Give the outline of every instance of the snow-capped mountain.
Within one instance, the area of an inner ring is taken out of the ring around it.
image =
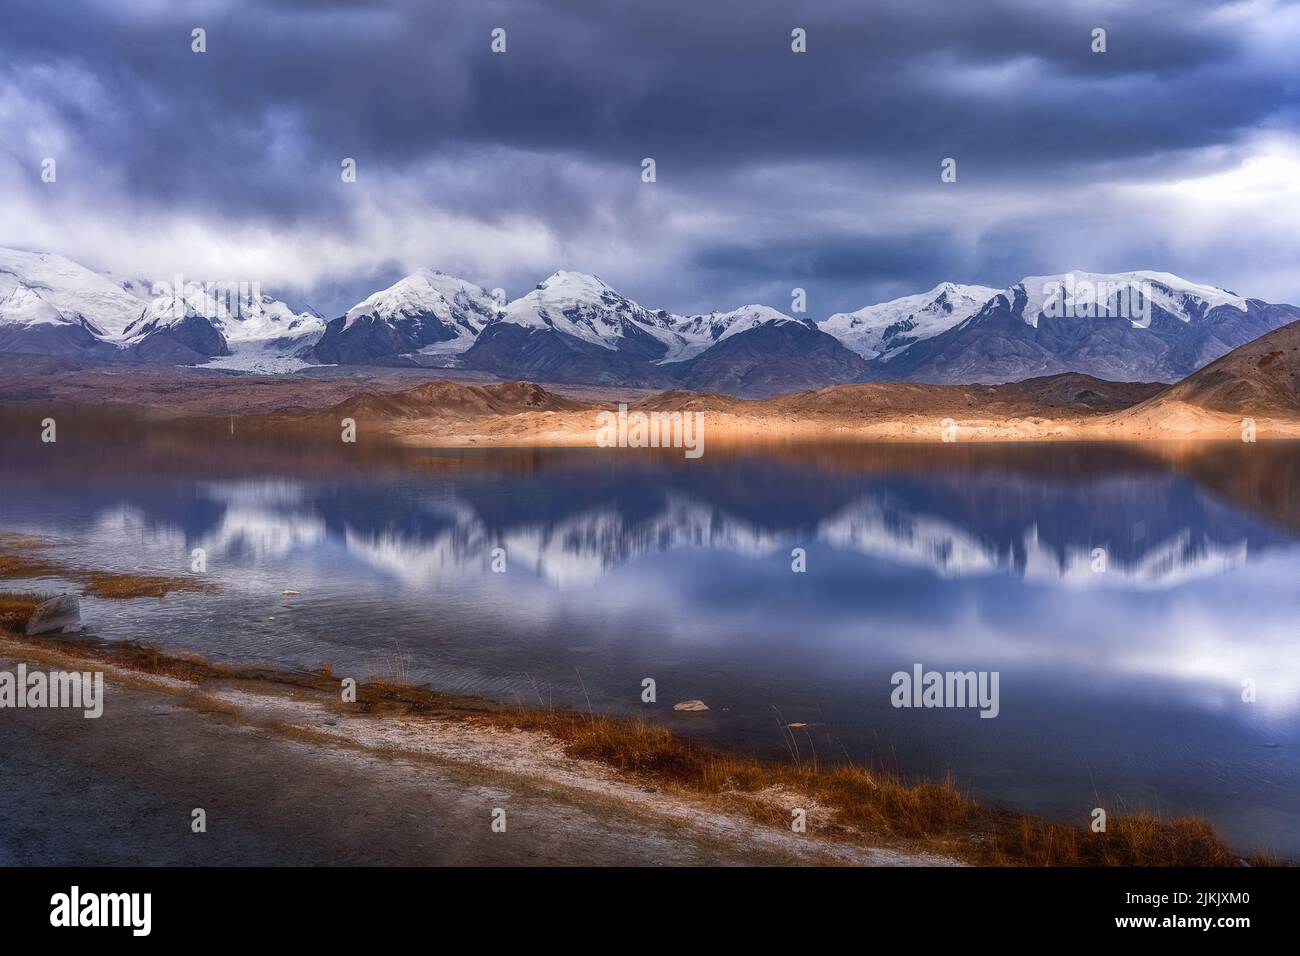
[[[0,274],[0,351],[69,355],[79,354],[94,357],[112,350],[97,335],[98,330],[81,316],[66,317],[40,290],[22,283],[9,281],[4,274]]]
[[[917,342],[945,332],[980,310],[999,290],[989,287],[944,282],[929,291],[867,306],[854,312],[833,314],[819,323],[821,329],[835,337],[848,348],[864,358],[888,360]]]
[[[497,322],[489,324],[464,356],[465,366],[501,374],[558,382],[717,389],[748,395],[855,381],[867,371],[863,362],[810,321],[794,319],[767,306],[751,305],[730,311],[680,317],[663,310],[650,310],[625,297],[593,275],[558,271],[528,294],[506,306]]]
[[[880,377],[937,383],[997,383],[1065,372],[1079,372],[1115,381],[1175,381],[1257,337],[1300,318],[1300,309],[1287,305],[1274,305],[1161,272],[1140,271],[1114,274],[1076,272],[1026,278],[991,298],[978,312],[944,332],[917,343],[894,356],[883,356],[874,363]]]
[[[1031,277],[1001,292],[990,287],[942,283],[930,291],[830,317],[816,324],[761,305],[683,316],[639,305],[593,275],[561,270],[487,320],[468,349],[460,336],[446,349],[461,366],[504,376],[565,383],[713,390],[752,397],[859,381],[890,379],[947,382],[998,382],[1072,371],[1118,381],[1173,381],[1245,342],[1300,316],[1292,307],[1270,305],[1163,273],[1139,272],[1110,275],[1079,273]],[[348,361],[390,361],[398,353],[416,351],[385,325],[373,348]]]
[[[61,256],[0,249],[0,351],[91,357],[98,360],[184,364],[215,362],[229,368],[285,370],[286,357],[314,342],[324,329],[324,319],[308,308],[296,309],[262,291],[256,283],[151,282],[95,272]]]
[[[481,330],[498,316],[498,304],[491,294],[471,282],[432,270],[419,270],[356,304],[342,316],[329,322],[313,352],[314,359],[330,364],[363,363],[417,352],[436,355],[457,355],[470,348]]]
[[[223,332],[208,317],[209,313],[196,302],[191,301],[183,293],[165,295],[147,304],[140,319],[128,326],[123,335],[123,342],[137,356],[144,360],[180,364],[201,363],[213,357],[229,355],[230,350]]]
[[[60,312],[66,321],[92,329],[97,336],[110,340],[120,338],[128,326],[138,319],[149,300],[149,285],[139,280],[124,280],[93,271],[64,257],[47,253],[33,253],[0,248],[0,297],[7,298],[16,286],[24,286]]]
[[[1275,305],[1162,272],[1072,273],[1028,277],[1003,290],[944,282],[930,290],[812,322],[760,304],[685,316],[646,307],[585,272],[558,271],[514,301],[502,302],[474,283],[440,272],[422,269],[367,297],[329,323],[311,309],[292,306],[250,284],[183,282],[183,289],[95,272],[61,256],[0,249],[0,351],[84,357],[94,360],[198,365],[235,370],[290,372],[312,364],[419,364],[468,368],[502,377],[561,383],[708,390],[754,397],[863,381],[898,380],[941,383],[1000,383],[1073,371],[1115,381],[1177,381],[1245,343],[1300,318],[1296,306]]]
[[[1026,277],[1010,289],[1013,294],[1022,290],[1026,299],[1018,311],[1022,320],[1035,327],[1041,318],[1068,315],[1087,317],[1120,316],[1138,327],[1149,323],[1150,317],[1144,314],[1143,299],[1149,297],[1152,309],[1185,323],[1201,319],[1211,310],[1226,306],[1241,312],[1248,312],[1248,301],[1235,293],[1212,286],[1195,283],[1169,273],[1148,271],[1107,274],[1074,271],[1064,274]]]
[[[239,312],[220,316],[216,320],[232,348],[248,343],[264,343],[288,340],[300,340],[312,336],[318,336],[324,331],[326,324],[322,316],[309,306],[295,307],[267,293],[261,293],[242,298]]]
[[[675,318],[663,310],[652,311],[621,295],[596,276],[577,272],[560,271],[553,274],[524,296],[508,304],[501,314],[500,321],[535,331],[554,331],[605,349],[643,354],[647,357],[662,358],[678,345],[673,327]]]
[[[680,337],[680,342],[661,362],[668,363],[688,360],[705,351],[724,339],[769,324],[795,323],[799,321],[768,306],[751,304],[726,312],[715,311],[704,315],[675,317],[672,330]]]
[[[90,270],[62,256],[0,249],[0,351],[114,359],[123,351],[115,344],[127,326],[140,316],[148,301],[141,296],[142,283],[118,280]]]
[[[159,282],[141,317],[126,327],[120,338],[121,344],[143,360],[174,362],[178,364],[210,364],[218,367],[246,370],[285,370],[285,359],[313,344],[323,331],[326,323],[311,309],[299,310],[249,284],[205,283],[183,283],[180,288]]]
[[[506,305],[496,321],[488,324],[462,358],[465,366],[505,375],[564,382],[661,387],[670,380],[657,364],[686,349],[686,341],[674,328],[677,318],[662,310],[652,311],[616,292],[598,277],[578,272],[560,271],[551,275],[530,292]]]

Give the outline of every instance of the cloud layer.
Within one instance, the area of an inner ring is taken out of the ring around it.
[[[1294,79],[1300,8],[1269,0],[1228,5],[1168,0],[1140,4],[825,0],[809,6],[762,0],[630,4],[611,0],[460,0],[440,3],[277,0],[177,5],[155,0],[26,5],[0,37],[0,244],[59,252],[91,265],[133,275],[247,279],[302,295],[332,315],[382,282],[419,267],[439,267],[517,296],[557,267],[592,271],[649,306],[691,311],[758,301],[788,310],[792,286],[806,287],[812,317],[927,288],[944,279],[1004,286],[1030,273],[1145,268],[1170,271],[1272,300],[1300,302],[1300,81]],[[940,161],[957,159],[957,183],[940,183]],[[794,27],[807,30],[807,53],[790,51]],[[656,159],[657,182],[641,182],[642,158]],[[357,182],[341,181],[342,158],[357,160]],[[207,53],[191,52],[193,28],[206,29]],[[490,51],[492,29],[506,30],[506,53]],[[41,182],[43,159],[57,160],[57,182]],[[1106,29],[1106,53],[1091,52],[1093,28]]]

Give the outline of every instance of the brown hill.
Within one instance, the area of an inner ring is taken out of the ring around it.
[[[1261,437],[1284,438],[1300,432],[1300,326],[1297,322],[1238,349],[1176,385],[1111,382],[1075,372],[997,385],[935,385],[899,382],[843,385],[764,399],[744,399],[715,393],[672,390],[632,399],[631,408],[642,411],[708,412],[711,439],[727,442],[813,440],[936,441],[952,432],[958,441],[1014,441],[1241,437],[1243,417],[1257,417]],[[591,395],[591,401],[561,396],[529,381],[476,386],[437,380],[401,392],[357,395],[327,411],[295,420],[303,424],[336,426],[340,418],[352,416],[403,444],[414,445],[588,445],[596,439],[596,412],[615,407],[617,397]]]
[[[738,440],[757,440],[775,437],[814,439],[818,437],[923,440],[935,437],[949,417],[965,429],[964,438],[1062,438],[1078,434],[1081,425],[1138,404],[1169,387],[1157,384],[1108,382],[1075,372],[1001,385],[948,386],[898,382],[845,385],[765,399],[746,399],[714,393],[671,389],[631,401],[631,410],[650,412],[709,412],[712,434]],[[590,444],[595,433],[595,412],[615,407],[615,399],[588,402],[559,396],[532,382],[514,382],[497,385],[463,385],[437,380],[400,393],[357,396],[308,419],[312,423],[336,427],[340,418],[353,417],[410,444]]]
[[[1019,417],[1032,415],[1048,417],[1115,411],[1147,400],[1167,387],[1159,384],[1112,382],[1077,373],[1066,373],[1000,385],[943,386],[906,383],[882,383],[842,386],[785,396],[755,403],[755,407],[784,414],[805,415],[957,414],[973,412]]]
[[[525,412],[574,411],[592,407],[586,403],[561,397],[532,382],[519,381],[490,385],[466,385],[440,380],[425,383],[403,392],[383,395],[364,393],[342,402],[325,414],[332,419],[342,416],[379,416],[386,419],[437,418],[474,418],[517,414]]]
[[[1300,322],[1294,322],[1240,347],[1184,379],[1134,412],[1153,411],[1173,403],[1236,415],[1277,415],[1289,417],[1300,413]]]
[[[682,389],[673,389],[652,394],[630,404],[629,408],[648,412],[657,411],[713,411],[742,412],[747,409],[759,409],[765,404],[765,400],[745,399],[714,392],[699,392]]]

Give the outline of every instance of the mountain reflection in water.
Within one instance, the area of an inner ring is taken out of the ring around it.
[[[978,797],[1085,822],[1096,805],[1206,813],[1235,844],[1300,855],[1300,668],[1295,628],[1300,550],[1295,495],[1300,446],[1149,447],[1096,445],[815,447],[711,451],[702,459],[614,449],[390,453],[351,461],[338,449],[221,457],[210,450],[98,447],[82,468],[37,455],[4,461],[0,530],[50,536],[70,559],[97,568],[179,573],[201,547],[221,593],[119,603],[85,600],[86,619],[105,638],[148,639],[222,658],[257,658],[361,672],[398,656],[411,676],[443,687],[535,703],[575,704],[660,718],[717,743],[782,756],[779,721],[813,723],[806,745],[824,759],[882,760],[907,772],[954,775]],[[889,675],[917,663],[930,668],[1001,672],[1001,713],[987,721],[970,711],[893,709]],[[711,704],[706,716],[673,716],[671,703],[696,696]],[[639,696],[643,677],[656,678],[660,704],[645,709]],[[795,548],[806,551],[807,573],[790,570]],[[1256,703],[1241,701],[1242,680],[1256,681]],[[494,549],[504,549],[506,573],[493,572]]]

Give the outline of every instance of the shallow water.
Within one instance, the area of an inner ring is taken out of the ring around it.
[[[509,700],[644,714],[717,743],[774,756],[882,762],[911,774],[947,774],[982,799],[1087,824],[1092,807],[1205,813],[1236,846],[1300,856],[1300,663],[1296,584],[1300,555],[1291,478],[1300,466],[1300,446],[1221,446],[1187,461],[1137,448],[1067,445],[780,449],[707,455],[700,460],[623,450],[433,452],[355,461],[283,447],[241,455],[181,443],[31,451],[1,463],[0,530],[54,537],[61,555],[86,566],[144,573],[187,574],[197,547],[221,593],[116,602],[83,600],[84,621],[104,638],[149,640],[227,660],[265,659],[302,667],[330,661],[339,675],[385,673]],[[893,708],[891,675],[914,668],[999,673],[999,716],[983,720],[974,708]],[[708,714],[675,716],[670,705],[691,697],[708,702]],[[643,679],[655,679],[657,704],[641,703]],[[793,548],[805,549],[807,571],[792,572]],[[504,549],[505,573],[493,571],[495,548]],[[1255,701],[1243,701],[1243,680],[1255,681]]]

